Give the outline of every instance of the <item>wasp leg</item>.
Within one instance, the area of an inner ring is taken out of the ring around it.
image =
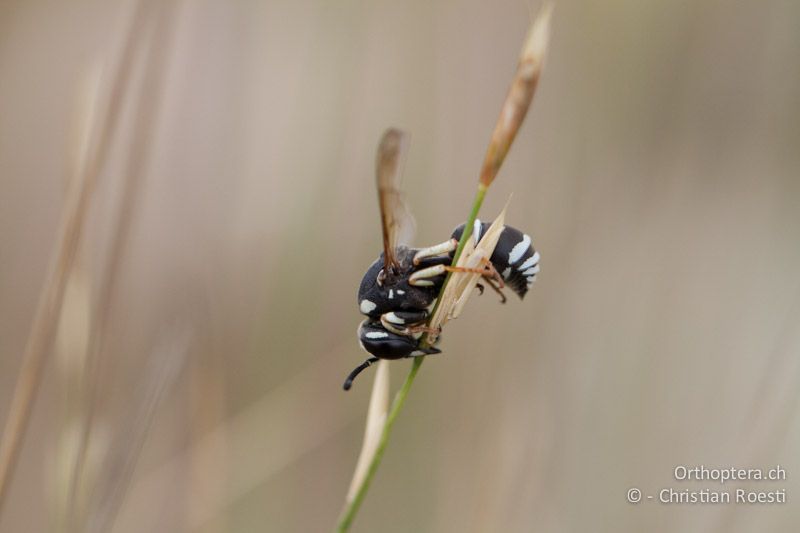
[[[432,328],[425,325],[421,324],[422,325],[410,326],[405,329],[412,335],[420,333],[424,333],[433,334],[437,336],[441,334],[442,328],[440,327]],[[438,353],[437,351],[433,353]]]
[[[507,299],[505,295],[502,290],[503,287],[495,285],[495,283],[493,279],[485,278],[490,287],[497,293],[498,293],[501,299],[501,304],[502,304],[506,303]]]
[[[489,273],[485,267],[458,267],[446,266],[444,270],[449,272],[460,273],[470,273],[485,275]]]
[[[413,358],[420,357],[428,355],[438,354],[442,351],[437,348],[431,347],[423,350],[421,349],[414,352],[408,358]]]
[[[499,289],[505,288],[505,283],[502,275],[498,272],[494,266],[494,264],[487,260],[487,268],[489,272],[489,276],[484,276],[488,280],[490,279],[496,281]]]
[[[502,290],[505,286],[504,280],[491,262],[487,260],[485,267],[486,270],[482,272],[483,278],[490,287],[500,296],[502,305],[508,300]],[[477,283],[476,286],[482,295],[484,291],[484,287],[481,283]]]
[[[413,337],[418,334],[423,333],[440,333],[440,328],[429,328],[424,323],[428,315],[426,310],[418,311],[396,311],[383,314],[380,318],[381,325],[387,330],[398,335]]]
[[[437,256],[451,253],[457,248],[458,242],[454,238],[447,241],[430,247],[419,250],[415,255],[413,259],[413,265],[419,265],[421,260],[427,257]]]
[[[428,278],[433,278],[445,274],[447,266],[442,264],[423,268],[411,274],[409,278],[408,283],[413,286],[432,286],[436,284],[433,281]]]
[[[442,271],[447,272],[469,273],[480,274],[493,290],[499,294],[501,298],[501,303],[505,303],[507,299],[502,291],[505,286],[503,278],[490,261],[485,259],[483,267],[477,267],[473,268],[465,267],[454,267],[446,265],[441,265],[418,271],[422,275],[423,280],[415,281],[413,273],[409,281],[413,285],[421,282],[425,282],[424,278],[433,275],[440,275]],[[481,294],[483,294],[484,288],[482,284],[478,283],[477,286]]]
[[[380,359],[376,357],[370,357],[361,364],[354,369],[347,377],[343,385],[343,389],[346,391],[350,390],[351,387],[354,380],[360,373],[371,365]]]
[[[477,288],[479,292],[479,296],[483,294],[485,289],[482,283],[476,283],[476,288]]]
[[[428,327],[423,323],[410,324],[404,327],[399,327],[392,322],[386,316],[393,313],[386,313],[381,318],[381,324],[386,330],[395,334],[414,338],[418,338],[420,333],[430,333],[438,335],[441,331],[441,328],[432,328]]]
[[[385,313],[380,317],[380,321],[383,327],[389,331],[401,335],[411,336],[414,333],[410,331],[408,326],[423,324],[429,315],[426,309],[415,311],[397,311]]]
[[[409,278],[409,284],[416,286],[430,286],[435,284],[429,278],[440,276],[447,272],[471,273],[480,274],[488,279],[495,279],[502,289],[504,285],[503,279],[488,259],[484,259],[484,265],[481,267],[457,267],[441,264],[420,269],[412,274]]]
[[[501,290],[505,285],[503,278],[493,265],[488,259],[483,259],[484,265],[480,267],[471,268],[467,267],[459,267],[445,266],[444,269],[449,272],[469,273],[480,274],[487,280],[492,280],[496,282]]]

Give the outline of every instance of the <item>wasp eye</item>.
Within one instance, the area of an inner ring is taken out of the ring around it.
[[[386,276],[384,269],[381,269],[376,278],[376,281],[379,286],[383,286],[384,281]]]

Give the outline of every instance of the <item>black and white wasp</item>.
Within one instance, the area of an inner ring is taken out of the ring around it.
[[[425,325],[448,271],[470,271],[450,265],[459,240],[464,230],[464,223],[455,229],[449,240],[437,245],[421,249],[408,247],[407,243],[413,231],[413,220],[403,200],[400,188],[400,168],[407,145],[407,134],[395,129],[388,129],[378,147],[376,167],[377,183],[383,238],[383,251],[378,258],[368,269],[361,282],[358,292],[359,309],[367,318],[358,326],[359,343],[371,356],[348,375],[343,388],[349,390],[355,377],[362,371],[380,359],[398,359],[440,353],[439,348],[422,346],[419,339],[429,330]],[[512,227],[505,226],[486,268],[475,271],[483,275],[483,280],[506,300],[502,290],[506,284],[522,299],[539,273],[539,253],[535,251],[529,236]],[[473,237],[477,244],[490,225],[477,219],[473,228]]]

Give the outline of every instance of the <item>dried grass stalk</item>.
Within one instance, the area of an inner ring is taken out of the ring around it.
[[[362,448],[346,498],[348,503],[353,501],[359,488],[366,477],[369,465],[376,453],[380,439],[381,433],[389,410],[389,388],[390,384],[389,361],[383,359],[376,364],[377,368],[369,404],[364,438]]]
[[[448,321],[458,317],[475,288],[482,274],[474,273],[454,272],[439,298],[440,302],[430,322],[430,327],[435,330],[441,330]],[[479,268],[486,264],[494,250],[504,227],[504,223],[507,205],[492,223],[490,227],[476,246],[473,239],[469,239],[466,244],[455,266],[469,268]],[[436,343],[437,337],[432,334],[428,336],[429,343]]]
[[[67,199],[53,262],[46,277],[24,352],[0,446],[0,512],[4,503],[28,423],[46,359],[52,347],[61,311],[65,291],[75,259],[95,182],[96,174],[76,177],[68,189]]]
[[[78,438],[78,447],[70,485],[70,521],[78,523],[82,520],[75,498],[88,491],[91,480],[85,477],[84,466],[88,458],[92,432],[96,423],[102,377],[106,362],[103,357],[109,349],[109,325],[114,313],[114,303],[117,298],[119,277],[125,263],[129,240],[144,182],[144,170],[150,159],[153,128],[161,103],[169,48],[175,24],[177,2],[170,1],[156,5],[143,2],[135,16],[141,19],[137,47],[146,50],[144,72],[139,89],[135,96],[136,113],[130,128],[132,133],[126,156],[125,168],[120,179],[122,189],[114,219],[111,224],[113,228],[102,274],[98,279],[96,311],[90,334],[86,360],[84,382],[86,390],[83,406],[84,414]]]

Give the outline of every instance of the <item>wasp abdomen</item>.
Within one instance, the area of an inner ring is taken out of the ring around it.
[[[490,259],[494,267],[500,274],[505,282],[519,297],[523,298],[535,280],[539,270],[539,253],[535,250],[530,236],[511,226],[506,226],[501,234],[496,247]],[[473,229],[473,236],[478,243],[491,224],[476,220]],[[465,224],[461,224],[453,231],[452,238],[460,240]]]

